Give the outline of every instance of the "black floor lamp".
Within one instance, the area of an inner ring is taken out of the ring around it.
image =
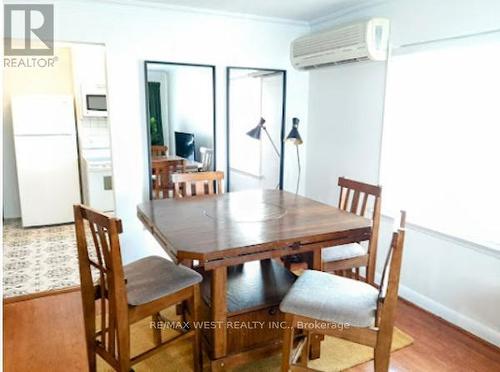
[[[299,133],[298,129],[299,119],[294,117],[292,120],[293,125],[291,130],[286,139],[286,142],[293,143],[296,147],[297,158],[298,164],[298,173],[296,190],[296,194],[298,194],[300,182],[301,172],[301,165],[300,160],[299,145],[303,144],[303,141]],[[265,132],[276,153],[278,158],[282,158],[280,154],[265,125],[265,119],[261,117],[259,124],[248,132],[246,134],[252,138],[259,140],[261,139],[262,130]]]
[[[297,118],[293,118],[292,120],[293,124],[292,128],[286,139],[286,142],[293,143],[296,147],[297,158],[298,164],[298,173],[296,190],[296,194],[298,194],[300,181],[301,171],[301,167],[299,149],[299,145],[303,144],[303,141],[299,133],[298,129],[299,119]]]
[[[262,131],[263,130],[266,134],[279,159],[281,158],[281,156],[265,125],[265,119],[261,117],[261,118],[258,125],[254,128],[248,132],[246,134],[252,138],[259,140],[261,139],[261,135]],[[277,190],[281,184],[279,182],[276,188]]]
[[[261,117],[259,123],[256,127],[252,129],[248,132],[246,134],[252,138],[259,140],[261,139],[261,136],[262,130],[265,132],[277,155],[279,159],[280,158],[280,154],[265,125],[265,119]]]

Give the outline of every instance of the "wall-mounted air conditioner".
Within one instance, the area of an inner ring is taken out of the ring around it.
[[[302,70],[315,68],[330,65],[342,64],[367,60],[380,61],[386,60],[387,56],[390,23],[388,19],[382,18],[373,18],[367,21],[358,22],[340,26],[301,37],[292,42],[291,47],[291,61],[293,66],[297,69]]]

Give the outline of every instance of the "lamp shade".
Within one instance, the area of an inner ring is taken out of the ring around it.
[[[248,132],[246,134],[251,137],[255,139],[260,140],[261,136],[261,131],[264,126],[265,120],[264,118],[261,118],[259,123],[256,127],[252,129]]]
[[[296,145],[299,145],[303,143],[303,142],[298,130],[299,119],[297,118],[292,118],[293,126],[291,130],[286,139],[286,141],[292,143]]]

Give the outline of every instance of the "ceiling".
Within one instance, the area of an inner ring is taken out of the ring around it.
[[[159,3],[165,5],[181,6],[191,8],[204,9],[214,11],[230,12],[260,16],[287,19],[296,21],[309,22],[336,12],[346,11],[351,8],[356,8],[382,2],[378,0],[136,0],[135,3]]]

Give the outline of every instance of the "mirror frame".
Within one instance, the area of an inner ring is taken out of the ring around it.
[[[266,68],[243,67],[239,66],[227,66],[226,69],[226,151],[227,155],[226,180],[226,188],[227,192],[230,192],[230,74],[231,70],[251,70],[283,73],[282,96],[283,97],[282,104],[281,126],[280,145],[280,166],[279,185],[279,189],[283,191],[285,146],[284,147],[285,133],[286,109],[287,76],[287,70],[280,69]]]
[[[146,119],[147,145],[148,173],[148,187],[149,199],[153,201],[152,184],[151,153],[150,148],[150,142],[151,142],[149,126],[149,104],[148,81],[148,65],[152,65],[154,64],[193,67],[203,67],[210,68],[212,73],[212,89],[213,111],[213,167],[215,171],[217,168],[216,133],[216,66],[207,64],[186,63],[180,62],[145,60],[144,63],[144,77],[145,97]]]

